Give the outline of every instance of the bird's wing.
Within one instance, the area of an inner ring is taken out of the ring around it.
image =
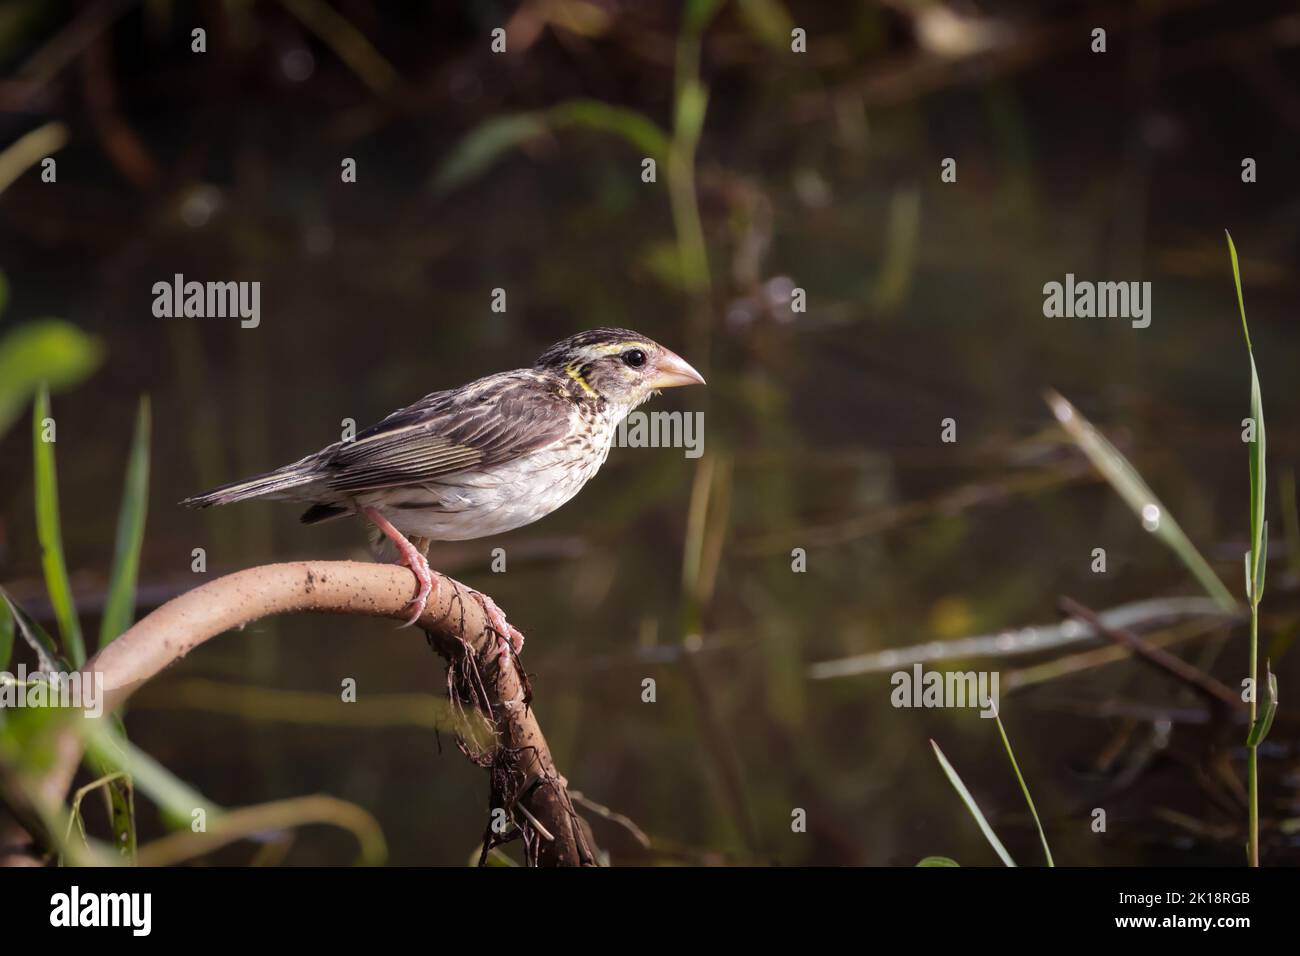
[[[491,376],[458,389],[431,394],[413,405],[399,410],[357,436],[355,440],[334,446],[322,462],[327,488],[348,493],[424,483],[468,470],[500,465],[566,437],[571,427],[571,401],[542,373],[520,370]]]

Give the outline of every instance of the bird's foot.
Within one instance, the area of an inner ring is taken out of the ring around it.
[[[473,590],[474,595],[481,605],[491,627],[498,637],[498,660],[503,664],[509,657],[512,651],[517,656],[522,650],[525,638],[519,630],[508,623],[504,614],[490,596]]]
[[[436,596],[438,588],[438,579],[433,573],[425,556],[412,548],[411,554],[403,554],[400,563],[410,569],[417,579],[418,585],[416,594],[404,609],[411,608],[412,612],[402,627],[414,626],[424,612],[430,598]]]
[[[398,563],[412,571],[417,581],[417,590],[415,595],[402,610],[413,609],[409,617],[401,627],[413,626],[423,613],[430,597],[437,594],[438,580],[433,573],[423,550],[419,548],[398,531],[394,527],[382,514],[372,507],[365,507],[363,512],[395,546],[399,555]]]

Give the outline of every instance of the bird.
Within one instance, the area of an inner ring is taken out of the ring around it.
[[[182,506],[202,508],[254,499],[293,501],[310,505],[300,518],[306,524],[359,515],[373,525],[373,540],[382,556],[390,545],[398,562],[413,572],[417,585],[406,627],[418,620],[436,586],[427,558],[428,542],[466,540],[496,535],[537,521],[572,499],[605,463],[619,424],[628,413],[665,388],[705,383],[703,376],[677,354],[642,334],[622,328],[597,328],[578,333],[547,347],[530,367],[495,373],[452,389],[434,392],[396,411],[369,428],[282,467],[183,499]],[[488,596],[474,592],[498,638],[501,657],[522,648],[523,637]]]

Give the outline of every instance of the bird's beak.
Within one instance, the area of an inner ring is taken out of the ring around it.
[[[698,384],[706,384],[704,378],[694,368],[673,352],[663,349],[656,363],[657,374],[650,383],[652,388],[658,389]]]

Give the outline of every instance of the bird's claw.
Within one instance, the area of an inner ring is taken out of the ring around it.
[[[430,597],[436,593],[438,584],[425,556],[413,549],[403,555],[401,563],[410,569],[417,579],[418,585],[416,594],[404,608],[413,608],[411,615],[401,627],[409,627],[415,624],[424,612]]]
[[[498,658],[500,663],[504,663],[509,657],[512,651],[517,656],[522,650],[525,639],[523,634],[506,620],[505,615],[490,596],[474,590],[474,595],[481,605],[491,627],[498,637]]]

